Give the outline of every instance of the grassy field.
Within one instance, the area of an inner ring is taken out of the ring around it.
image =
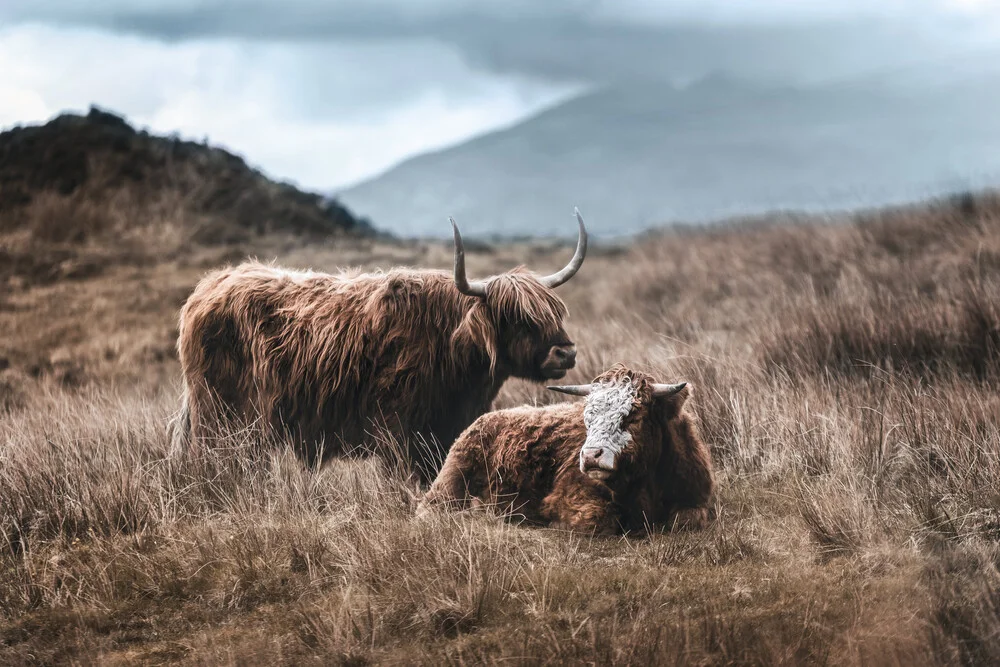
[[[693,404],[719,473],[715,523],[705,531],[608,540],[515,526],[488,515],[413,515],[418,496],[397,461],[337,461],[316,472],[306,471],[288,451],[262,451],[252,433],[236,433],[198,464],[167,460],[166,422],[178,405],[180,382],[174,351],[177,310],[201,274],[250,252],[289,266],[331,270],[344,265],[450,267],[450,246],[347,240],[312,247],[281,238],[241,247],[146,253],[146,261],[94,261],[92,270],[42,280],[11,274],[0,299],[0,664],[552,664],[991,664],[1000,658],[1000,194],[985,194],[834,221],[782,220],[653,235],[627,248],[597,248],[562,293],[571,310],[568,328],[581,349],[580,363],[567,382],[587,381],[615,361],[626,361],[669,381],[687,379],[694,387]],[[542,273],[563,265],[569,248],[522,244],[470,249],[470,271],[478,277],[523,263]],[[511,381],[500,396],[499,406],[560,400],[537,386]]]

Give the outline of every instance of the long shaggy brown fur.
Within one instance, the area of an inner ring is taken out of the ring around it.
[[[710,452],[700,438],[693,417],[683,408],[691,393],[690,385],[669,398],[653,398],[651,376],[616,365],[593,382],[632,382],[638,393],[625,423],[633,440],[621,454],[616,474],[606,482],[590,478],[579,469],[579,454],[587,436],[583,415],[584,402],[564,403],[543,407],[520,407],[486,414],[475,421],[453,445],[440,472],[423,501],[424,506],[445,505],[459,509],[486,504],[532,523],[610,534],[643,531],[655,526],[700,526],[707,518],[707,507],[715,487]]]
[[[385,272],[330,274],[288,271],[252,261],[208,276],[200,282],[181,311],[178,347],[185,383],[185,408],[175,426],[177,447],[211,434],[226,419],[257,421],[300,442],[309,459],[354,451],[376,431],[387,431],[407,442],[423,476],[433,476],[443,457],[428,451],[427,441],[447,448],[464,428],[488,409],[505,380],[512,375],[537,380],[545,379],[539,368],[552,346],[571,345],[562,324],[567,311],[562,301],[529,272],[519,269],[491,278],[485,299],[461,295],[449,274],[440,271],[396,269]]]

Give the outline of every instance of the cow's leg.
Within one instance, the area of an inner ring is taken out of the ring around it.
[[[469,508],[471,500],[469,478],[475,474],[474,470],[463,469],[462,462],[449,458],[445,463],[440,472],[421,502],[421,506],[442,506],[457,510]]]
[[[182,439],[181,444],[186,444],[184,454],[197,456],[202,454],[209,445],[211,440],[222,435],[223,423],[220,413],[221,407],[220,402],[202,380],[201,382],[189,384],[184,398],[188,425],[186,443]]]
[[[588,479],[578,479],[569,475],[557,477],[553,491],[544,500],[542,506],[543,517],[554,527],[600,535],[613,535],[621,532],[620,517],[609,490],[603,485]]]
[[[607,507],[583,507],[576,511],[569,511],[563,512],[558,520],[552,523],[552,527],[603,536],[617,535],[621,532],[621,528],[616,513],[608,511]]]
[[[458,428],[453,424],[429,424],[417,429],[417,433],[426,434],[416,439],[411,438],[409,451],[410,459],[413,463],[413,468],[424,484],[431,484],[442,469],[451,448],[461,435],[463,428]]]
[[[481,497],[489,492],[490,483],[485,449],[474,441],[457,442],[449,453],[439,473],[421,503],[422,506],[436,505],[456,509],[467,509],[471,507],[481,507],[488,499]]]
[[[440,452],[440,445],[435,438],[411,438],[408,442],[408,449],[407,453],[411,464],[412,475],[416,482],[422,486],[430,485],[442,469],[444,457]]]
[[[168,424],[168,435],[170,439],[169,457],[174,458],[186,455],[190,450],[192,442],[192,433],[191,414],[187,389],[185,389],[180,410],[177,414],[172,417]]]
[[[671,511],[667,526],[671,530],[698,530],[707,526],[710,520],[708,507],[697,507],[695,508],[675,508]]]

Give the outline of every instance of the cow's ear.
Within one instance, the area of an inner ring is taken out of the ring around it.
[[[495,367],[497,360],[497,344],[495,330],[488,316],[488,312],[483,302],[479,301],[470,309],[452,335],[452,345],[456,352],[477,350],[486,354],[490,360],[491,372]]]
[[[654,400],[658,401],[659,405],[664,406],[672,417],[680,413],[684,405],[691,395],[693,390],[690,383],[682,383],[679,389],[669,392],[665,392],[658,397],[654,390]]]

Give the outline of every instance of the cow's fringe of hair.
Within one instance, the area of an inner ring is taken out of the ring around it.
[[[551,289],[543,286],[532,273],[523,267],[518,268],[490,279],[487,288],[487,299],[492,311],[502,317],[511,318],[525,316],[531,320],[544,331],[550,334],[559,329],[567,313],[566,306]]]
[[[453,341],[459,345],[466,344],[486,351],[490,361],[491,376],[495,372],[498,359],[497,336],[493,321],[498,320],[506,324],[516,324],[518,320],[529,320],[547,337],[552,337],[558,332],[567,313],[566,305],[549,289],[543,286],[532,273],[522,266],[511,271],[491,278],[487,282],[487,295],[484,301],[476,301],[466,314],[462,323],[453,336]]]

